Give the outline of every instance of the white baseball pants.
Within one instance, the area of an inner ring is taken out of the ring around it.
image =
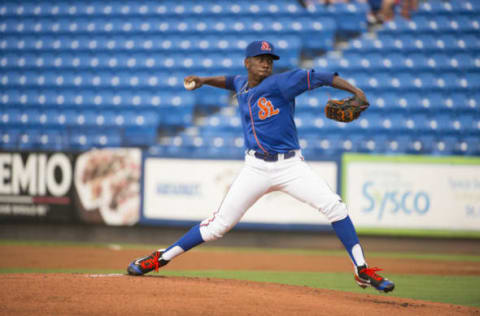
[[[294,157],[279,160],[275,162],[267,162],[247,153],[245,157],[245,164],[227,193],[217,211],[209,218],[200,223],[200,232],[204,241],[210,241],[220,238],[238,223],[249,208],[264,194],[274,191],[282,191],[301,201],[310,205],[324,214],[330,222],[341,220],[347,216],[347,210],[345,205],[337,194],[333,192],[324,179],[312,171],[305,161],[299,149]]]

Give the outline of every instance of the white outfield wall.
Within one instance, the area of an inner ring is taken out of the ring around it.
[[[378,156],[354,154],[348,154],[343,157],[342,168],[342,194],[349,206],[350,216],[357,227],[368,228],[435,229],[480,231],[480,159],[472,157],[437,157],[415,156]]]
[[[218,207],[231,184],[243,165],[243,161],[233,160],[196,160],[178,159],[146,158],[144,166],[144,186],[143,217],[145,221],[171,220],[176,221],[199,221],[209,217]],[[324,225],[329,223],[323,214],[285,194],[280,192],[272,192],[262,197],[246,214],[240,222],[245,223],[274,224],[298,224],[312,225],[319,224]],[[337,163],[333,161],[325,162],[308,162],[309,166],[317,173],[325,178],[334,191],[337,191]]]

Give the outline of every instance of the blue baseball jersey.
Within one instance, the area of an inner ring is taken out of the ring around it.
[[[318,72],[312,69],[308,70],[299,69],[272,75],[266,78],[260,84],[249,89],[246,75],[226,76],[226,89],[236,91],[240,112],[246,148],[255,150],[260,152],[273,154],[287,152],[291,150],[300,149],[296,126],[294,121],[295,107],[295,97],[304,92],[325,85],[331,85],[335,73]]]

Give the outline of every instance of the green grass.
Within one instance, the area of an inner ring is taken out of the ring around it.
[[[358,235],[380,236],[403,237],[409,237],[420,238],[424,237],[431,238],[461,238],[480,239],[480,231],[467,231],[453,230],[431,229],[410,229],[384,228],[386,229],[378,228],[357,228]]]
[[[205,245],[191,251],[207,252],[248,253],[267,253],[276,254],[299,255],[324,256],[338,256],[347,258],[345,250],[329,250],[307,249],[281,248],[236,247],[225,247],[209,246]],[[150,251],[153,249],[157,249],[163,245],[155,244],[124,244],[102,243],[69,242],[47,241],[30,241],[8,240],[0,240],[0,245],[33,246],[66,247],[90,247],[101,248],[120,247],[120,249],[144,249]],[[456,261],[480,262],[480,255],[456,254],[421,253],[409,252],[372,252],[368,251],[368,258],[379,258],[404,259],[427,260]]]
[[[153,249],[158,248],[158,245],[138,244],[131,244],[109,243],[83,242],[65,241],[41,241],[36,240],[34,241],[20,240],[16,240],[0,239],[0,245],[4,245],[29,246],[37,246],[60,247],[81,247],[108,248],[112,246],[119,246],[125,249],[146,249],[150,250]]]
[[[347,255],[344,250],[321,250],[299,249],[290,249],[280,248],[276,249],[268,248],[230,247],[229,248],[223,247],[211,247],[205,246],[193,251],[230,252],[251,252],[279,254],[304,255],[319,256],[335,256],[346,257]],[[368,252],[368,257],[371,258],[379,257],[383,258],[400,259],[430,260],[453,261],[459,261],[480,262],[480,255],[454,254],[417,253],[413,252]]]

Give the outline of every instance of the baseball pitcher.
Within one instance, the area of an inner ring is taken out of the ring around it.
[[[338,74],[299,69],[272,75],[273,61],[280,58],[275,52],[274,46],[269,41],[254,41],[247,46],[244,63],[248,75],[207,77],[189,76],[185,78],[185,86],[189,91],[207,85],[235,91],[239,106],[246,148],[244,165],[218,208],[211,216],[192,228],[182,237],[168,248],[155,251],[150,255],[133,261],[128,266],[127,270],[130,275],[142,275],[165,265],[177,256],[202,243],[218,239],[235,226],[250,207],[264,194],[274,191],[282,191],[307,204],[324,214],[347,251],[354,265],[354,276],[357,284],[363,288],[371,286],[380,291],[387,292],[394,290],[394,283],[376,273],[381,269],[368,267],[354,227],[348,215],[347,207],[338,195],[332,191],[326,181],[313,172],[304,160],[300,148],[294,119],[295,105],[295,97],[306,91],[325,86],[329,86],[350,92],[352,97],[341,100],[330,100],[325,108],[325,113],[328,118],[344,122],[349,122],[357,118],[369,106],[364,92],[342,79]]]

